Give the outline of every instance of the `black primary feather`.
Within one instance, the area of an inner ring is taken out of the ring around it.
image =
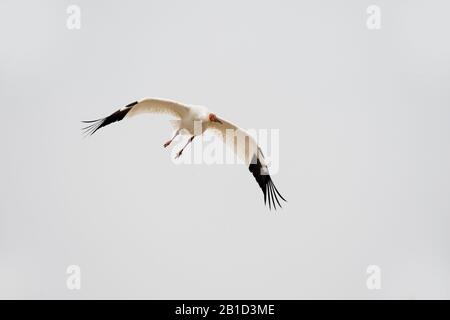
[[[264,195],[264,203],[266,204],[268,199],[269,209],[273,206],[276,211],[276,207],[277,209],[276,202],[280,208],[282,207],[278,199],[278,197],[287,202],[277,189],[274,184],[270,176],[267,171],[267,168],[263,167],[263,166],[255,154],[249,166],[249,171],[253,174]]]
[[[86,135],[91,135],[101,128],[112,123],[122,120],[126,115],[132,108],[134,106],[139,102],[135,101],[135,102],[129,104],[123,108],[118,110],[109,116],[100,119],[87,121],[81,121],[84,123],[90,124],[82,129]]]

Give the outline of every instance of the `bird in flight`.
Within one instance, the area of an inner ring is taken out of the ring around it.
[[[264,203],[268,203],[270,209],[273,207],[276,211],[277,205],[281,207],[279,198],[286,201],[275,186],[272,180],[262,152],[255,139],[244,130],[230,122],[218,117],[212,113],[205,107],[201,106],[187,105],[168,100],[155,98],[150,98],[131,103],[113,113],[107,117],[89,121],[82,121],[88,125],[82,129],[88,135],[92,135],[100,129],[112,123],[141,114],[148,113],[157,113],[168,114],[178,119],[172,121],[175,131],[174,136],[163,145],[165,147],[169,146],[178,135],[187,133],[190,137],[182,149],[176,154],[176,158],[180,157],[185,148],[193,141],[195,137],[202,134],[208,130],[219,135],[227,146],[231,148],[237,156],[247,164],[249,170],[256,180],[264,195]],[[201,130],[198,130],[195,126],[196,122],[201,124]],[[234,135],[230,140],[230,132]]]

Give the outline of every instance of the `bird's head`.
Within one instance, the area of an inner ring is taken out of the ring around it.
[[[209,121],[212,122],[218,122],[218,123],[222,124],[222,121],[219,120],[215,114],[211,113],[209,115]]]

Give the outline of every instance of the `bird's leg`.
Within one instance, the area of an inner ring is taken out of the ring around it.
[[[175,138],[176,137],[179,135],[180,129],[178,129],[175,133],[174,135],[169,141],[165,142],[163,146],[165,147],[163,148],[165,148],[171,144],[171,143]]]
[[[176,154],[175,159],[179,158],[184,150],[193,140],[195,136],[192,136],[181,150]]]

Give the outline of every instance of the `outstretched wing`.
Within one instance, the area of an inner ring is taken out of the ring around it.
[[[264,194],[264,201],[266,205],[268,199],[269,209],[273,206],[276,211],[277,204],[281,207],[278,197],[287,202],[276,188],[272,180],[262,152],[255,138],[242,129],[230,122],[220,118],[221,123],[215,122],[210,122],[206,123],[206,130],[210,130],[220,136],[228,148],[229,148],[242,160],[248,165],[249,170],[253,175]]]
[[[168,100],[149,98],[141,101],[137,101],[129,104],[106,117],[90,121],[82,121],[88,125],[82,129],[87,135],[91,135],[101,128],[112,123],[119,121],[126,118],[145,113],[157,113],[168,114],[180,119],[186,115],[189,109],[190,108],[180,103]]]

